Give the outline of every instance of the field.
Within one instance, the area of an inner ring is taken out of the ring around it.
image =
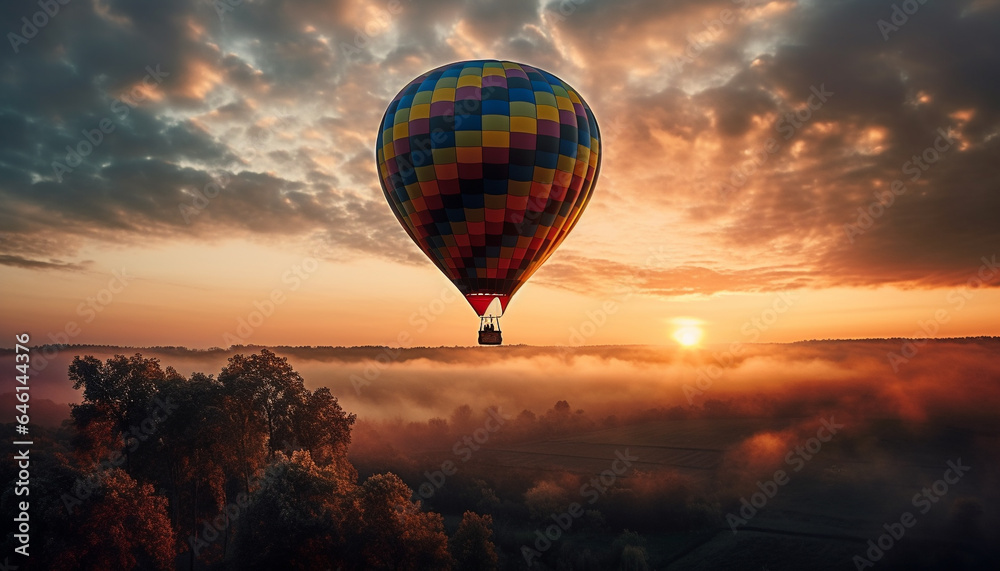
[[[815,454],[788,464],[784,454],[770,466],[757,466],[753,477],[727,478],[748,438],[758,434],[778,434],[811,424],[821,426],[816,418],[722,418],[661,421],[594,430],[579,434],[484,447],[471,458],[468,469],[480,474],[535,473],[540,477],[570,473],[587,480],[608,469],[619,450],[638,458],[615,485],[627,489],[636,478],[678,475],[719,506],[720,519],[713,525],[684,531],[645,531],[651,567],[666,570],[728,569],[781,570],[857,568],[852,557],[865,557],[870,545],[908,510],[916,521],[876,565],[879,569],[988,569],[989,554],[975,546],[975,538],[966,536],[957,545],[949,534],[962,532],[963,516],[975,518],[985,515],[967,499],[996,493],[995,483],[990,481],[992,459],[983,453],[998,450],[998,432],[964,427],[881,420],[844,428]],[[740,516],[738,496],[750,499],[778,468],[788,472],[788,479],[745,524],[729,527],[725,515]],[[571,529],[561,540],[599,550],[611,542],[605,533]],[[951,459],[971,468],[937,501],[933,483],[941,479]],[[438,450],[423,456],[432,465],[450,457],[450,451]],[[512,535],[526,541],[534,539],[530,526]],[[932,498],[913,503],[913,496],[930,487]],[[599,511],[615,499],[610,494],[593,503]],[[988,509],[995,518],[995,504]]]
[[[314,347],[276,348],[275,362],[286,358],[310,391],[328,387],[346,413],[357,413],[345,455],[358,474],[356,486],[391,472],[424,514],[441,514],[448,537],[454,537],[467,510],[489,517],[500,569],[558,570],[645,569],[674,570],[993,570],[1000,567],[1000,339],[942,339],[926,343],[907,364],[895,371],[885,355],[900,349],[900,340],[839,341],[749,346],[736,358],[721,358],[714,348],[686,351],[660,347],[503,347],[493,350],[459,347],[402,349]],[[101,359],[140,352],[132,348],[74,346],[63,348],[32,380],[32,421],[47,427],[56,451],[76,447],[75,434],[86,428],[61,426],[71,404],[80,404],[83,395],[66,376],[70,360],[81,354]],[[177,369],[193,391],[211,388],[220,407],[232,407],[241,394],[197,375],[218,373],[236,353],[253,354],[259,348],[199,351],[176,347],[140,350]],[[183,406],[171,425],[175,440],[189,433],[202,401],[196,398]],[[712,384],[690,399],[689,387],[714,366],[719,371]],[[49,464],[84,473],[69,454],[52,454]],[[231,545],[216,554],[219,569],[239,555]],[[184,535],[204,523],[178,519],[173,525]],[[199,503],[206,519],[220,512],[213,499]],[[158,470],[135,473],[165,489]],[[220,453],[202,457],[205,462],[231,461],[222,443]],[[194,435],[198,450],[214,428]],[[149,447],[150,463],[166,457]],[[0,365],[12,362],[10,351],[0,353]],[[266,425],[259,425],[259,442],[267,441]],[[274,461],[264,446],[259,463]],[[194,568],[211,568],[209,556]],[[171,449],[168,440],[153,445]],[[182,548],[179,561],[191,559]],[[170,496],[181,505],[186,496]],[[14,403],[9,393],[0,402]]]

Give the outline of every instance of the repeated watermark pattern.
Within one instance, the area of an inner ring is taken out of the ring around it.
[[[7,33],[7,38],[15,54],[20,53],[21,47],[27,44],[39,34],[60,12],[60,6],[68,5],[71,0],[38,0],[37,4],[40,9],[29,16],[22,17],[20,21],[21,25],[20,34],[12,31]]]
[[[354,27],[354,34],[351,42],[341,41],[339,45],[342,54],[348,58],[355,58],[363,53],[363,50],[370,46],[373,41],[391,28],[393,20],[403,11],[403,0],[389,0],[383,8],[379,8],[364,25]],[[408,4],[413,0],[405,0]]]
[[[898,373],[902,365],[908,364],[927,343],[929,339],[937,336],[942,326],[950,321],[954,313],[962,310],[974,296],[976,290],[994,281],[1000,274],[1000,269],[995,253],[991,258],[981,257],[982,264],[963,286],[950,290],[945,296],[945,301],[949,306],[935,309],[931,317],[925,320],[917,320],[918,329],[914,331],[913,338],[905,341],[901,344],[899,352],[891,351],[885,355],[894,373]]]
[[[738,527],[747,525],[750,519],[754,517],[776,496],[780,489],[791,481],[790,474],[783,469],[774,471],[773,477],[765,482],[757,481],[758,490],[751,494],[749,500],[745,496],[740,498],[741,505],[737,515],[731,512],[726,514],[726,520],[735,536],[738,532]],[[795,472],[801,471],[810,460],[822,450],[823,444],[829,442],[846,425],[837,423],[832,416],[828,419],[823,418],[815,436],[807,439],[804,445],[799,445],[785,455],[785,463]]]
[[[669,259],[663,247],[650,249],[649,254],[638,268],[630,269],[630,275],[615,286],[614,292],[610,297],[591,309],[584,312],[584,319],[574,326],[569,327],[568,342],[559,348],[559,356],[564,357],[576,347],[582,346],[593,337],[609,322],[609,318],[620,310],[622,304],[641,292],[643,283],[649,278],[651,272],[661,265],[664,261]]]
[[[349,379],[357,395],[361,395],[362,387],[370,386],[402,353],[404,345],[408,345],[413,339],[413,334],[407,329],[399,332],[394,340],[400,347],[383,347],[371,362],[366,365],[361,375],[351,374]],[[425,332],[436,319],[443,314],[447,306],[461,298],[450,285],[441,290],[440,294],[428,303],[423,305],[409,316],[408,322],[418,334]]]
[[[585,512],[583,503],[573,501],[564,512],[557,514],[551,513],[550,517],[555,523],[545,528],[544,533],[542,529],[536,529],[534,534],[536,539],[533,544],[533,548],[527,545],[521,545],[521,553],[528,567],[533,567],[535,559],[540,557],[546,551],[568,531],[577,519],[583,516]],[[628,448],[623,452],[616,449],[615,456],[610,468],[603,471],[581,486],[579,492],[581,498],[585,498],[587,504],[593,505],[632,467],[632,463],[638,461],[639,457],[630,455]]]
[[[671,72],[680,73],[688,65],[693,63],[722,35],[726,28],[743,18],[748,9],[765,4],[767,0],[732,0],[733,4],[737,5],[738,9],[723,8],[714,19],[706,19],[702,21],[704,29],[697,33],[686,35],[687,43],[683,53],[672,55],[670,63]]]
[[[74,145],[67,145],[65,159],[61,162],[55,159],[51,164],[54,177],[58,182],[62,182],[65,174],[69,174],[77,167],[105,141],[108,135],[114,133],[118,126],[111,117],[105,117],[99,120],[95,128],[81,130],[83,137]],[[141,81],[125,94],[118,98],[113,99],[109,107],[111,112],[118,116],[118,121],[124,121],[135,107],[147,99],[151,97],[150,90],[158,86],[170,73],[160,69],[160,63],[154,66],[146,66],[146,74]]]
[[[228,331],[223,334],[223,342],[230,346],[243,344],[275,313],[276,309],[288,299],[287,293],[298,291],[302,286],[319,267],[319,261],[312,257],[307,257],[300,262],[294,265],[282,274],[281,281],[284,287],[273,288],[265,298],[253,301],[251,310],[245,315],[237,318],[237,326],[233,332]]]
[[[912,528],[917,523],[917,518],[911,511],[904,511],[896,522],[883,524],[883,528],[887,531],[875,539],[869,539],[867,543],[868,548],[863,555],[855,555],[852,560],[858,571],[872,567],[884,557],[885,553],[892,549],[898,541],[903,539],[908,529]],[[971,470],[970,466],[963,465],[960,457],[955,461],[947,461],[947,468],[940,479],[913,495],[911,502],[914,508],[918,510],[921,515],[925,514],[949,492],[951,486],[957,484],[966,473]]]
[[[890,34],[897,32],[910,21],[910,17],[915,15],[919,10],[922,5],[926,4],[930,0],[905,0],[900,4],[893,4],[891,8],[891,13],[888,19],[879,19],[876,24],[880,33],[885,41],[890,40]]]
[[[228,175],[223,173],[216,179],[210,181],[200,190],[196,189],[190,192],[191,196],[191,203],[181,202],[178,206],[179,211],[185,223],[190,225],[192,221],[192,217],[198,215],[208,207],[212,200],[214,200],[229,183],[230,179]]]
[[[727,198],[733,195],[746,185],[749,180],[769,161],[770,157],[782,149],[782,143],[778,138],[771,136],[759,147],[750,149],[748,158],[742,160],[733,166],[728,181],[721,185],[719,191],[721,198]],[[836,92],[828,91],[825,82],[818,87],[810,86],[810,94],[806,100],[805,104],[792,111],[781,114],[773,125],[773,129],[779,133],[783,141],[788,141],[798,133],[814,118],[815,112],[819,111],[834,96]]]
[[[97,291],[94,295],[88,296],[76,306],[76,314],[83,319],[83,324],[88,324],[94,321],[125,289],[136,278],[128,272],[125,267],[120,270],[112,270],[112,276],[106,286]],[[83,330],[81,323],[75,320],[68,320],[62,329],[47,334],[47,338],[52,343],[38,347],[38,354],[32,362],[31,369],[35,372],[40,372],[46,369],[48,365],[59,353],[62,349],[69,345],[71,340],[79,336]]]
[[[873,191],[874,200],[866,207],[857,207],[858,215],[854,223],[844,224],[845,233],[850,243],[854,243],[856,237],[863,234],[873,227],[875,221],[881,218],[896,202],[896,197],[901,196],[906,193],[908,189],[905,182],[901,179],[895,179],[887,190]],[[942,159],[945,153],[951,150],[955,142],[949,130],[942,128],[937,131],[938,135],[933,144],[927,147],[920,154],[915,154],[901,166],[902,173],[909,176],[911,182],[916,183],[930,167]]]
[[[164,422],[179,406],[172,402],[172,398],[161,399],[155,396],[154,401],[155,407],[151,409],[149,415],[137,424],[130,426],[128,431],[122,432],[121,436],[125,444],[126,454],[119,450],[110,451],[106,459],[94,465],[90,473],[82,478],[78,478],[69,492],[62,494],[61,499],[67,512],[72,515],[76,507],[80,505],[103,485],[104,480],[112,469],[120,467],[127,462],[127,453],[135,452],[139,448],[141,443],[146,441],[156,433],[160,424]]]
[[[470,434],[464,436],[453,444],[452,453],[463,463],[467,462],[472,458],[474,453],[480,450],[489,440],[492,434],[498,432],[511,417],[502,413],[501,407],[487,409],[488,416],[482,427],[478,428]],[[422,499],[429,499],[446,484],[447,477],[455,475],[458,471],[459,464],[450,459],[442,462],[439,470],[432,471],[425,471],[426,482],[421,484],[414,493]]]
[[[725,368],[732,366],[737,358],[744,353],[746,343],[755,343],[761,335],[775,325],[781,316],[791,309],[799,299],[798,295],[786,291],[778,293],[766,309],[746,320],[739,329],[745,340],[731,343],[725,351],[711,353],[715,363],[700,366],[696,372],[694,384],[684,382],[682,389],[689,404],[693,405],[696,397],[700,397],[713,386],[715,381],[722,377]]]

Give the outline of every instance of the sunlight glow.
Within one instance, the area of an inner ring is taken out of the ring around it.
[[[688,347],[697,345],[703,336],[703,332],[699,327],[693,326],[685,326],[675,331],[673,335],[674,339],[683,346]]]

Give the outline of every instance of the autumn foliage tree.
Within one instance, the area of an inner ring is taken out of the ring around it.
[[[157,442],[146,442],[140,451],[149,450],[155,457],[144,457],[150,469],[150,476],[165,493],[170,502],[170,518],[178,532],[179,549],[183,550],[189,547],[188,537],[195,532],[201,521],[216,517],[227,502],[227,485],[232,479],[228,476],[237,464],[234,458],[230,425],[223,407],[222,385],[216,379],[196,372],[190,379],[168,379],[160,392],[160,397],[176,405],[176,410],[159,428]],[[190,566],[194,564],[194,553],[191,549],[188,557]],[[225,540],[220,544],[220,550],[226,546]]]
[[[337,399],[325,386],[311,393],[306,392],[292,419],[295,438],[300,445],[311,454],[312,458],[319,464],[327,464],[346,456],[347,448],[351,440],[351,428],[357,417],[353,414],[347,414],[341,407]]]
[[[310,391],[285,358],[265,349],[256,354],[232,356],[217,378],[196,372],[187,379],[155,359],[117,355],[103,362],[91,356],[75,357],[68,371],[74,387],[82,392],[82,403],[72,408],[67,453],[47,456],[36,480],[56,501],[41,502],[48,521],[38,529],[53,531],[45,566],[55,569],[224,569],[452,569],[453,562],[441,514],[425,512],[411,490],[395,473],[376,474],[361,483],[347,453],[356,416],[345,412],[328,388]],[[464,566],[482,558],[476,569],[495,568],[496,554],[489,539],[491,519],[470,512],[463,521],[457,543]]]
[[[423,570],[450,569],[451,559],[447,549],[447,539],[441,514],[421,512],[420,502],[411,501],[412,491],[396,474],[388,473],[372,476],[363,483],[357,494],[358,524],[355,530],[355,544],[360,551],[366,568],[382,570]]]
[[[81,509],[74,526],[73,537],[63,551],[56,556],[52,569],[57,570],[155,569],[166,570],[173,568],[176,551],[173,532],[167,513],[167,499],[157,496],[151,484],[139,484],[121,469],[114,469],[103,480],[103,484]]]
[[[342,567],[348,560],[345,527],[353,525],[355,518],[351,508],[357,475],[350,466],[336,465],[320,466],[313,462],[309,452],[300,450],[289,457],[278,451],[276,461],[270,465],[263,475],[260,486],[251,496],[249,504],[240,516],[234,559],[239,569],[320,569]]]
[[[222,369],[219,379],[225,390],[235,421],[248,432],[261,432],[266,436],[267,456],[271,459],[284,443],[294,440],[293,420],[303,405],[306,391],[303,380],[285,359],[266,349],[259,353],[246,356],[238,354],[230,358],[228,365]]]
[[[473,571],[493,571],[497,570],[498,558],[495,547],[492,541],[493,529],[493,518],[489,515],[480,515],[471,511],[466,511],[458,528],[451,540],[451,551],[453,555],[458,569]]]
[[[147,359],[138,353],[131,357],[120,355],[110,358],[104,363],[91,356],[74,358],[69,368],[69,378],[73,383],[73,389],[83,389],[83,404],[73,406],[72,414],[77,427],[84,435],[95,433],[99,436],[89,440],[100,441],[102,436],[106,438],[107,428],[111,429],[115,438],[121,434],[128,434],[132,428],[140,426],[149,415],[152,402],[166,375],[156,358]],[[130,467],[130,450],[123,442],[107,443],[122,448],[126,461],[126,468]]]

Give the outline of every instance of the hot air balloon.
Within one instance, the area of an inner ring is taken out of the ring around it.
[[[392,211],[416,246],[454,283],[480,317],[479,344],[501,344],[499,320],[514,294],[551,255],[578,222],[591,197],[600,169],[600,134],[594,114],[580,95],[564,81],[541,69],[509,61],[479,60],[450,63],[421,75],[405,86],[389,104],[379,128],[375,154],[383,192]]]

